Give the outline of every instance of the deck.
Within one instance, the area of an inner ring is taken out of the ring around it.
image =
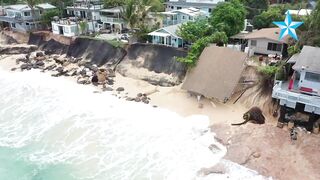
[[[305,112],[314,113],[320,115],[320,97],[318,96],[314,96],[300,93],[297,89],[297,84],[290,92],[288,89],[288,82],[277,81],[274,87],[273,88],[272,97],[280,100],[280,105],[295,109],[297,103],[300,103],[305,105],[305,109],[304,110]],[[296,84],[298,83],[293,83]]]

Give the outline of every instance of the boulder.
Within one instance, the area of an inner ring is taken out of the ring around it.
[[[85,77],[87,78],[84,78],[80,77],[79,79],[78,77],[77,83],[80,84],[90,84],[90,82],[89,78]]]
[[[113,91],[113,88],[109,87],[103,87],[103,89],[101,90],[106,91]]]
[[[64,72],[64,68],[60,66],[61,67],[57,67],[56,70],[57,72],[62,73]]]
[[[34,64],[37,66],[44,66],[46,64],[42,61],[38,61]]]
[[[35,56],[38,57],[43,57],[44,56],[44,52],[43,51],[40,51],[36,52]]]
[[[30,70],[31,69],[31,65],[27,63],[25,63],[20,66],[21,70]]]
[[[107,78],[107,71],[104,69],[99,69],[96,73],[97,79],[98,77],[98,82],[101,83],[102,83],[106,82]]]
[[[48,66],[43,70],[52,70],[58,66],[55,64],[53,64]]]
[[[133,100],[136,102],[141,102],[141,99],[137,97]]]
[[[126,90],[122,87],[119,87],[115,90],[119,92]]]

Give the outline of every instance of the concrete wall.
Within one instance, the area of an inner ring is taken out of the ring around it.
[[[80,27],[78,24],[78,29],[76,24],[63,24],[57,23],[53,21],[51,24],[52,24],[52,30],[53,34],[58,34],[63,35],[69,37],[75,36],[79,35]],[[92,22],[89,22],[87,23],[88,31],[93,31],[93,30],[97,32],[100,29],[97,22],[93,22],[93,25]],[[61,33],[59,29],[59,27],[62,27],[63,29],[63,34],[59,34]]]
[[[282,53],[282,51],[271,51],[267,49],[268,47],[268,43],[276,43],[278,44],[279,42],[274,41],[267,39],[254,39],[250,40],[248,40],[248,45],[249,49],[254,51],[254,53],[261,54],[267,54],[265,55],[271,54],[275,55],[276,54],[281,55]],[[254,40],[256,40],[257,43],[256,46],[252,46],[251,43],[251,41]]]
[[[64,28],[63,29],[63,34],[60,35],[63,35],[69,37],[70,37],[78,35],[77,26],[78,25],[64,25],[53,22],[52,23],[52,30],[53,34],[60,34],[59,28],[60,27]]]

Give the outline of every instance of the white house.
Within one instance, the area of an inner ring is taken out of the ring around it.
[[[34,30],[41,27],[40,22],[40,18],[42,14],[46,11],[51,10],[56,8],[56,7],[50,4],[46,3],[44,4],[39,4],[34,7],[35,13],[34,17],[33,15],[32,17],[31,9],[28,5],[24,4],[12,5],[6,6],[3,8],[4,13],[0,16],[0,22],[2,22],[3,23],[5,27],[9,27],[11,29],[15,31],[27,32],[28,31]]]
[[[294,70],[296,75],[296,79],[299,79],[298,84],[297,86],[300,92],[308,94],[320,96],[320,62],[319,64],[320,56],[320,48],[318,47],[304,46],[300,53],[295,55],[291,58],[290,58],[288,62],[290,63],[294,63],[293,70]]]
[[[99,23],[101,19],[100,15],[100,11],[103,7],[103,4],[99,1],[101,0],[92,0],[88,1],[86,0],[76,0],[74,4],[71,6],[67,6],[66,11],[67,9],[67,14],[72,17],[77,17],[80,19],[85,19],[88,21],[90,21],[94,28],[91,30],[95,31],[99,30],[99,29],[102,25]]]
[[[95,30],[100,30],[96,28],[98,27],[94,27],[94,22],[86,20],[80,20],[82,21],[76,20],[74,19],[76,18],[71,18],[67,19],[66,18],[62,19],[59,19],[51,22],[52,26],[52,30],[53,34],[56,34],[65,36],[69,37],[81,35],[79,34],[87,32],[92,32]],[[80,24],[82,24],[83,22],[86,26],[86,27],[83,31],[85,32],[81,32],[81,28]]]
[[[176,34],[177,31],[181,25],[182,24],[177,24],[175,25],[167,26],[152,32],[147,35],[152,36],[152,43],[155,44],[169,46],[178,48],[184,46],[184,42],[183,39]]]
[[[192,7],[197,8],[203,11],[208,15],[212,12],[212,10],[216,7],[218,3],[223,2],[225,2],[225,0],[169,0],[163,4],[167,5],[166,6],[166,11],[178,10]]]
[[[294,123],[302,119],[293,116],[292,112],[297,112],[304,113],[309,119],[305,118],[304,124],[307,130],[315,130],[314,127],[319,128],[319,124],[317,123],[320,113],[320,66],[319,62],[320,56],[320,48],[308,46],[304,46],[300,53],[293,56],[288,60],[288,64],[293,64],[292,69],[294,71],[289,71],[290,77],[288,82],[287,78],[281,80],[277,80],[273,88],[272,97],[278,100],[280,107],[280,115],[278,121],[280,126],[283,123],[287,123],[290,121],[294,121]]]
[[[312,11],[311,9],[300,9],[298,10],[288,10],[288,12],[292,15],[302,16],[306,16],[311,15]]]
[[[203,11],[199,9],[191,7],[188,8],[187,8],[176,10],[168,11],[160,13],[164,16],[163,21],[163,26],[167,26],[179,24],[184,23],[190,21],[197,21],[195,20],[206,18],[206,13]]]
[[[122,32],[121,31],[121,30],[127,27],[125,22],[121,16],[122,8],[123,7],[112,7],[114,8],[104,9],[100,10],[100,12],[101,22],[103,23],[102,27],[105,29],[109,28],[113,31],[114,30]]]
[[[280,32],[280,28],[265,28],[246,34],[242,37],[242,38],[248,41],[248,50],[255,54],[259,54],[270,55],[268,54],[276,55],[280,55],[287,56],[287,50],[288,44],[287,46],[288,40],[288,36],[287,36],[281,40],[279,40]]]

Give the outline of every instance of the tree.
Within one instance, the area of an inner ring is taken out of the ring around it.
[[[146,20],[149,13],[152,12],[157,12],[157,11],[162,9],[163,6],[159,0],[126,0],[125,6],[123,6],[123,10],[121,14],[122,14],[123,19],[127,22],[131,29],[136,28],[140,26],[144,26],[146,24]]]
[[[179,28],[179,30],[177,34],[183,39],[192,43],[196,41],[200,37],[204,37],[210,35],[212,32],[213,31],[211,26],[208,23],[207,19],[202,19],[194,22],[190,22],[192,21],[182,24]]]
[[[231,0],[231,1],[223,3],[219,3],[212,13],[212,14],[209,20],[210,24],[218,31],[225,32],[227,35],[229,37],[233,35],[238,33],[244,29],[244,22],[246,14],[246,11],[244,6],[237,0]]]
[[[87,34],[87,32],[88,24],[86,20],[82,21],[79,22],[80,32],[82,34]]]
[[[4,4],[9,5],[15,4],[20,0],[1,0],[0,2]]]
[[[216,32],[210,36],[203,37],[199,39],[194,43],[192,45],[190,51],[189,51],[187,56],[183,58],[178,58],[178,61],[185,63],[188,67],[192,67],[196,65],[197,61],[201,54],[204,49],[211,43],[217,43],[217,45],[222,45],[227,42],[228,39],[226,34],[223,32]]]
[[[272,22],[275,21],[279,21],[283,19],[284,19],[284,14],[283,16],[282,9],[279,7],[272,7],[265,11],[259,15],[254,17],[253,22],[253,26],[258,29],[265,28],[267,28],[273,26]]]
[[[48,27],[52,26],[51,25],[51,22],[54,16],[58,16],[59,15],[59,11],[55,9],[53,10],[45,11],[43,15],[41,16],[41,20],[42,24]]]
[[[123,7],[123,9],[121,13],[122,17],[127,24],[128,24],[131,29],[135,28],[136,27],[138,18],[137,13],[137,7],[135,1],[136,0],[127,0],[126,2],[126,6]]]
[[[104,0],[104,7],[107,8],[121,6],[125,5],[125,2],[127,1],[123,0]]]
[[[316,7],[313,11],[311,15],[304,21],[304,25],[306,28],[301,30],[300,35],[300,40],[298,41],[300,45],[300,47],[304,45],[316,46],[320,47],[320,23],[319,25],[320,19],[320,1],[317,1],[317,3]]]
[[[246,18],[249,19],[253,19],[254,16],[261,14],[261,12],[262,12],[268,9],[269,3],[269,1],[267,0],[241,0],[241,1],[244,5],[248,13]]]

